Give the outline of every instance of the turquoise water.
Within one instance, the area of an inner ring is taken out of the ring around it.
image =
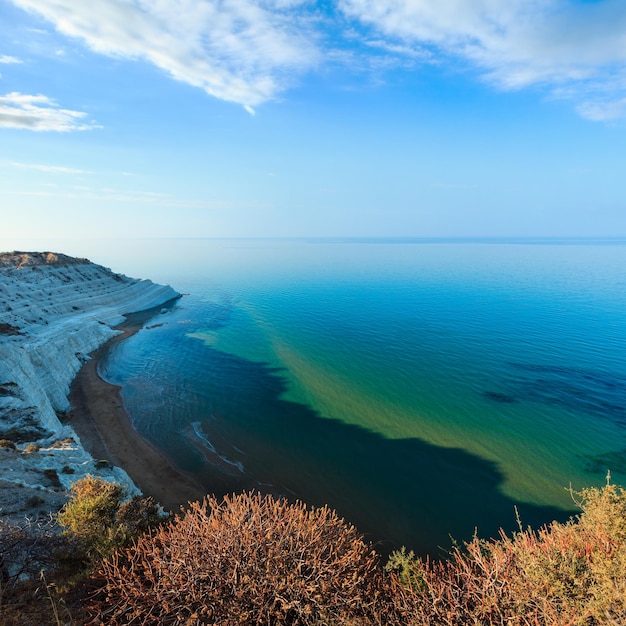
[[[102,366],[104,377],[123,386],[123,398],[137,429],[217,494],[256,488],[319,505],[329,503],[385,551],[404,544],[423,554],[471,537],[476,527],[480,536],[493,536],[499,527],[516,529],[515,506],[524,524],[536,526],[555,518],[566,519],[575,509],[566,487],[602,484],[609,468],[616,483],[626,483],[626,246],[573,242],[556,244],[193,240],[153,242],[118,250],[117,270],[171,284],[185,296],[135,336],[115,347]]]

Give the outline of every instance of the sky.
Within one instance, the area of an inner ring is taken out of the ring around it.
[[[626,2],[620,0],[143,0],[0,0],[0,248],[28,238],[213,237],[520,237],[626,236]]]

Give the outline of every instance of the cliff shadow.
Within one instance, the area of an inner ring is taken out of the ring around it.
[[[374,432],[318,414],[309,406],[285,400],[287,381],[279,369],[253,362],[203,346],[210,373],[202,381],[202,393],[211,398],[207,416],[199,423],[211,452],[197,475],[209,491],[219,495],[254,488],[318,506],[327,504],[352,523],[385,553],[404,545],[420,554],[439,555],[457,541],[469,541],[475,532],[482,538],[495,537],[501,527],[508,531],[517,530],[516,506],[524,525],[536,528],[555,519],[563,521],[575,512],[514,501],[502,493],[503,475],[495,464],[460,449],[438,447],[418,439],[388,439]],[[226,464],[210,462],[217,457],[226,460]],[[169,371],[170,376],[185,375]]]

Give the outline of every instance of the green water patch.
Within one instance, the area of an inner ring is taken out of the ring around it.
[[[315,359],[309,359],[291,346],[274,341],[274,347],[286,369],[290,385],[285,398],[304,402],[324,416],[367,429],[389,439],[416,438],[441,448],[458,448],[497,465],[503,477],[502,489],[509,497],[539,504],[551,504],[566,509],[572,505],[565,488],[572,482],[579,487],[589,480],[589,467],[583,467],[578,454],[600,449],[624,434],[608,425],[590,436],[583,416],[563,414],[562,407],[549,406],[540,408],[530,403],[497,402],[496,407],[490,406],[494,399],[477,397],[472,401],[467,389],[462,395],[442,400],[416,385],[416,398],[410,403],[383,398],[372,385],[361,384],[358,378],[332,371]],[[605,472],[599,472],[594,482],[601,482]]]
[[[203,341],[205,344],[223,352],[235,355],[247,360],[271,363],[271,364],[280,368],[281,364],[272,348],[270,339],[260,324],[256,322],[245,306],[240,303],[237,307],[229,311],[229,324],[213,325],[210,320],[202,321],[202,326],[197,330],[187,334],[187,336]]]
[[[298,332],[298,328],[284,328],[250,305],[235,307],[228,325],[192,334],[215,349],[251,362],[264,363],[280,372],[284,381],[281,399],[311,407],[317,415],[368,430],[386,439],[418,439],[440,448],[461,449],[497,466],[503,478],[500,488],[514,500],[561,507],[566,511],[572,504],[565,488],[572,483],[579,488],[589,482],[591,464],[586,460],[625,436],[612,422],[601,425],[590,434],[586,416],[561,402],[545,402],[538,392],[529,393],[529,387],[540,388],[540,381],[528,378],[529,369],[490,359],[459,361],[458,353],[455,370],[447,363],[448,357],[426,352],[423,364],[410,361],[403,346],[392,346],[387,354],[377,345],[372,357],[368,359],[368,336],[351,341],[340,336],[335,329],[320,328],[316,335]],[[605,472],[599,472],[592,482],[601,483]],[[259,404],[259,410],[265,413],[268,408]]]

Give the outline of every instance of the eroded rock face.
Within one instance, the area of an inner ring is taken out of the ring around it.
[[[36,502],[42,510],[49,504],[56,508],[64,492],[72,482],[90,473],[123,483],[132,494],[138,491],[122,469],[96,463],[84,449],[72,428],[58,419],[69,407],[68,395],[70,383],[89,354],[117,333],[112,327],[123,321],[126,314],[156,307],[179,296],[171,287],[126,277],[89,261],[49,252],[13,252],[0,254],[0,449],[0,515],[18,515],[29,511],[16,510],[15,501]],[[15,499],[15,490],[32,490],[32,495]]]
[[[25,252],[13,251],[15,252],[0,253],[0,266],[19,268],[26,266],[59,265],[69,265],[90,263],[87,259],[75,258],[62,254],[50,252]]]

